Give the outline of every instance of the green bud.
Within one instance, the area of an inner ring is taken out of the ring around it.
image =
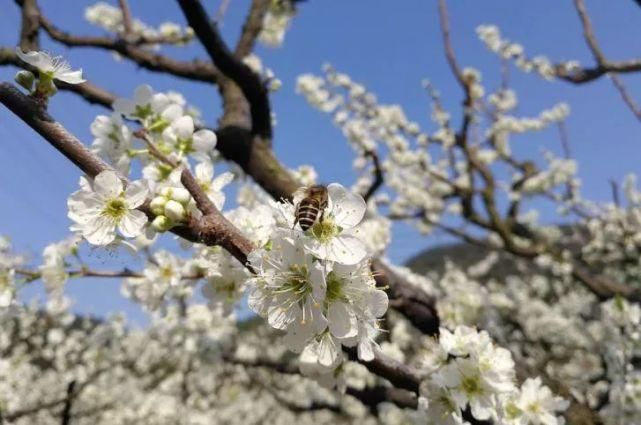
[[[22,70],[17,72],[14,78],[17,84],[18,84],[30,92],[32,91],[35,80],[34,74],[26,70]]]
[[[182,204],[178,202],[173,200],[169,200],[165,205],[164,212],[167,217],[174,222],[181,222],[185,217],[185,210]]]
[[[191,198],[190,192],[183,188],[178,187],[172,189],[171,198],[172,199],[186,206],[189,202]]]
[[[163,215],[164,213],[164,207],[168,199],[162,196],[156,196],[158,197],[154,197],[150,203],[150,208],[152,212],[156,215]]]
[[[172,221],[167,217],[162,215],[158,215],[160,216],[155,217],[151,224],[154,229],[159,232],[164,232],[170,230],[173,225]]]

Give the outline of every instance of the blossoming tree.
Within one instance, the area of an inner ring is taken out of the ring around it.
[[[432,124],[408,121],[401,106],[379,104],[373,92],[328,65],[321,75],[305,74],[298,78],[297,89],[313,107],[330,116],[352,148],[361,177],[350,188],[335,182],[322,187],[323,200],[307,199],[318,175],[309,167],[287,170],[270,148],[274,136],[270,94],[282,84],[252,51],[257,41],[278,48],[300,5],[295,0],[253,0],[236,47],[229,47],[217,28],[230,2],[222,0],[215,21],[199,0],[179,0],[182,24],[166,23],[155,29],[132,15],[126,0],[96,3],[85,11],[86,19],[109,34],[86,37],[65,32],[40,12],[37,0],[16,0],[22,14],[19,45],[0,49],[0,64],[18,67],[14,82],[0,82],[0,103],[69,160],[78,170],[79,189],[67,197],[70,237],[45,247],[40,264],[33,265],[2,238],[0,254],[0,423],[85,424],[335,423],[500,424],[641,424],[641,290],[638,283],[641,242],[641,195],[632,176],[624,184],[626,199],[602,205],[582,198],[574,159],[545,154],[545,168],[518,156],[509,148],[512,135],[563,125],[570,108],[561,103],[530,119],[514,115],[518,97],[507,82],[487,94],[478,70],[461,67],[452,45],[445,0],[436,0],[447,61],[463,95],[460,119],[446,110],[434,85],[423,84],[432,103]],[[224,109],[215,129],[215,117],[202,117],[179,92],[160,93],[142,81],[133,94],[109,93],[59,57],[38,48],[41,32],[62,45],[105,49],[146,69],[217,86]],[[610,61],[600,49],[583,0],[573,0],[596,65],[528,56],[520,44],[505,39],[495,25],[478,26],[478,38],[509,67],[576,85],[608,76],[632,112],[641,119],[641,112],[618,74],[641,71],[641,60]],[[405,221],[422,233],[445,232],[484,252],[481,260],[465,265],[454,256],[444,269],[421,273],[391,264],[385,257],[392,221]],[[122,294],[150,312],[151,324],[143,330],[131,330],[121,317],[94,319],[71,314],[64,284],[80,276],[122,280]],[[105,109],[90,125],[94,141],[80,141],[47,111],[59,90],[69,91]],[[147,261],[143,270],[93,269],[82,260],[82,246],[117,252],[127,249]],[[566,228],[543,226],[522,205],[532,199],[548,199],[577,224]],[[201,43],[209,57],[184,62],[165,54],[165,47]],[[19,291],[39,282],[45,287],[45,305],[22,305]],[[245,303],[257,319],[237,321],[233,309]],[[179,253],[160,248],[160,241],[175,238],[185,250]],[[226,206],[224,187],[237,184],[235,207]],[[231,172],[215,173],[215,166],[224,161],[233,164]]]

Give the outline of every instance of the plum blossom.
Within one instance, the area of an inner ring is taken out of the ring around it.
[[[75,71],[72,70],[68,62],[66,62],[62,56],[53,56],[47,52],[37,51],[24,52],[18,47],[15,52],[21,60],[38,69],[40,76],[41,83],[45,82],[49,83],[53,80],[58,80],[70,84],[79,84],[87,81],[82,78],[82,69]]]
[[[194,171],[194,175],[199,185],[218,209],[222,210],[225,200],[225,193],[221,190],[232,181],[234,177],[231,172],[226,172],[219,175],[214,178],[214,165],[209,161],[204,161],[196,164]]]
[[[271,249],[254,250],[249,257],[249,262],[257,274],[253,279],[249,295],[249,307],[258,314],[266,318],[272,327],[290,332],[291,348],[300,350],[311,336],[325,329],[327,322],[321,312],[320,307],[325,297],[326,282],[323,268],[305,248],[298,240],[287,238],[272,239]]]
[[[505,404],[505,418],[510,425],[555,425],[562,423],[563,419],[559,418],[554,413],[561,412],[568,408],[569,404],[567,400],[553,394],[549,388],[543,385],[541,379],[538,377],[533,379],[529,378],[524,381],[517,396]]]
[[[323,260],[334,261],[341,264],[352,265],[360,262],[367,256],[367,249],[364,243],[359,238],[359,230],[355,228],[362,220],[366,210],[366,204],[361,196],[350,192],[339,183],[333,183],[327,186],[329,200],[328,205],[323,214],[322,219],[317,218],[316,222],[304,233],[298,226],[293,231],[294,237],[299,238],[306,250]],[[287,222],[294,223],[294,207],[290,204],[278,204],[278,208],[283,214]],[[302,198],[302,192],[294,196],[294,204],[298,203]]]
[[[217,140],[216,135],[213,131],[206,129],[195,130],[194,120],[191,116],[185,115],[174,120],[163,132],[163,141],[173,148],[182,155],[194,154],[203,159],[206,160],[213,149],[216,145]]]
[[[95,245],[108,245],[117,238],[116,229],[125,237],[132,238],[141,234],[147,221],[146,215],[136,209],[145,201],[148,191],[143,182],[139,181],[131,182],[124,188],[123,183],[116,173],[110,170],[106,170],[97,175],[91,184],[87,180],[81,181],[81,189],[73,193],[68,200],[68,217],[76,223],[71,229],[79,231],[87,241]]]

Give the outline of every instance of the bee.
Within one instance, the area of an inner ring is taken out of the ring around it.
[[[295,219],[293,227],[298,223],[303,231],[308,230],[314,223],[323,219],[324,212],[328,205],[328,192],[327,187],[320,185],[315,185],[301,188],[299,188],[294,197],[303,196],[296,206],[295,213]]]

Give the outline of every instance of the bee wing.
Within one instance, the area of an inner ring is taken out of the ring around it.
[[[294,204],[298,207],[298,205],[300,202],[306,195],[308,188],[309,187],[304,186],[299,188],[293,193],[293,200]]]

